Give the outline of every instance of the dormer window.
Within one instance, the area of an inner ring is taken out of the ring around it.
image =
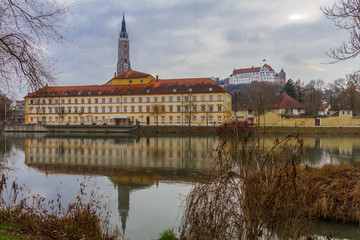
[[[148,93],[150,93],[150,90],[148,89],[145,91]]]
[[[131,90],[129,88],[127,92],[129,95],[131,92]]]
[[[209,91],[212,91],[214,89],[211,87],[210,86]]]
[[[68,95],[70,92],[69,91],[65,91],[65,95]]]
[[[84,92],[81,90],[80,90],[78,91],[78,95],[80,95]]]
[[[192,88],[189,88],[189,92],[192,92]]]
[[[55,95],[56,92],[52,92],[52,95]]]
[[[176,89],[173,89],[173,92],[176,92]]]
[[[91,93],[91,91],[88,91],[89,96]]]

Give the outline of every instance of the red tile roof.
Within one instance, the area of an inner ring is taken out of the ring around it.
[[[144,84],[118,85],[102,85],[68,86],[55,86],[42,88],[35,92],[29,94],[25,97],[52,97],[75,96],[80,96],[123,95],[148,94],[163,94],[186,93],[218,92],[228,92],[210,78],[191,78],[189,79],[176,79],[154,80],[148,83]]]
[[[260,71],[260,67],[254,67],[250,68],[240,69],[235,69],[233,70],[233,74],[237,74],[252,73],[258,72]]]
[[[287,94],[283,94],[275,97],[273,101],[269,106],[268,108],[271,109],[304,109],[305,107],[304,105],[293,98]]]
[[[267,70],[274,71],[270,65],[266,64],[263,65],[269,69]]]
[[[128,71],[126,71],[123,73],[114,77],[113,79],[124,79],[141,78],[145,78],[149,76],[151,76],[151,75],[146,73],[130,70]]]

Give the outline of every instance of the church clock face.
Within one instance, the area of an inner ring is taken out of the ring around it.
[[[126,62],[124,65],[125,70],[126,69],[128,69],[128,64]]]

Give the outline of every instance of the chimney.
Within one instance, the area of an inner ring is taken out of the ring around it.
[[[156,75],[156,81],[160,80],[159,79],[158,75]]]
[[[114,77],[116,77],[116,72],[114,72]]]

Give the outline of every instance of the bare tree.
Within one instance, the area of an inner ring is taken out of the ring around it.
[[[42,1],[38,0],[30,0],[26,1],[16,0],[2,0],[0,3],[0,85],[4,88],[10,89],[15,84],[18,86],[25,86],[32,89],[36,89],[54,81],[53,70],[53,63],[47,55],[47,45],[52,42],[60,42],[64,39],[61,34],[64,24],[64,19],[69,10],[65,5],[57,0]]]
[[[333,21],[338,29],[342,29],[348,31],[349,35],[350,35],[347,41],[343,41],[338,47],[331,48],[327,54],[335,60],[334,62],[345,60],[357,57],[359,55],[360,51],[360,1],[356,0],[336,0],[334,4],[330,7],[325,6],[321,8],[321,9],[325,16]]]

